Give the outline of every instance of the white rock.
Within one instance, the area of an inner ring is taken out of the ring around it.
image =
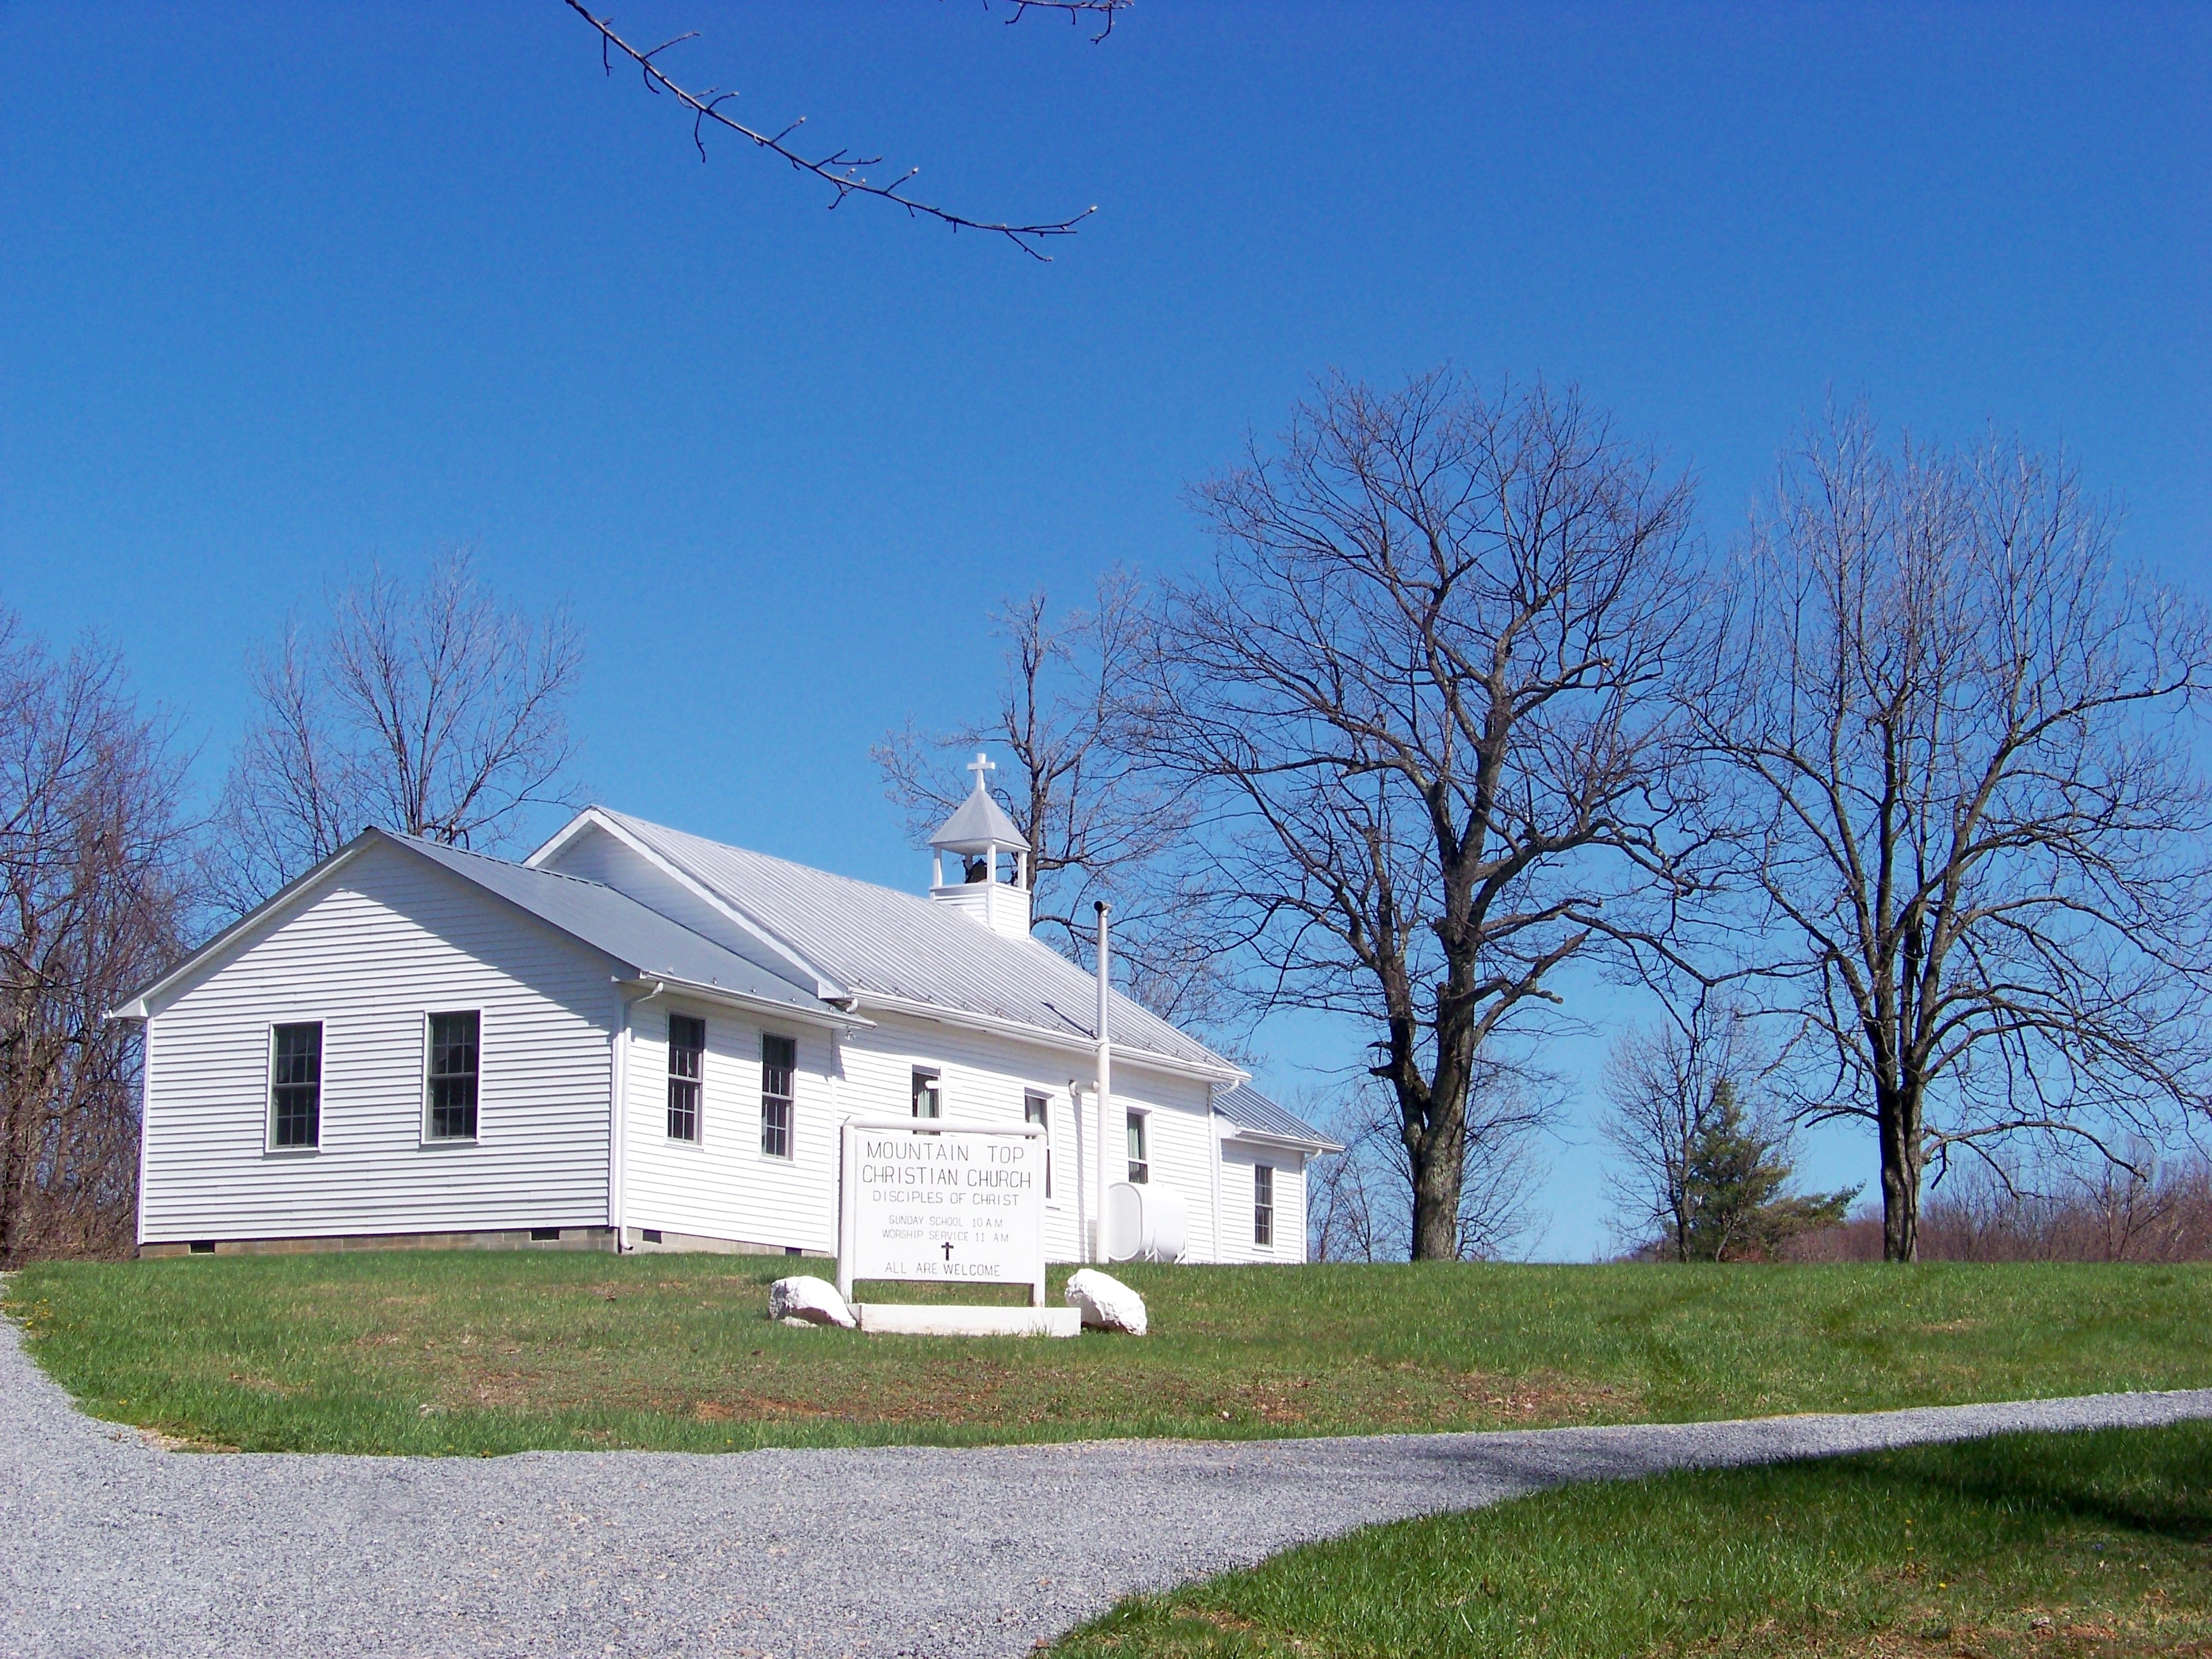
[[[857,1328],[858,1320],[835,1285],[817,1277],[802,1275],[780,1279],[770,1286],[768,1316],[772,1320],[800,1321],[818,1325],[834,1325],[847,1328]]]
[[[1085,1328],[1121,1331],[1139,1337],[1147,1332],[1147,1316],[1145,1303],[1137,1292],[1108,1274],[1087,1267],[1073,1273],[1065,1287],[1065,1301],[1079,1310]]]

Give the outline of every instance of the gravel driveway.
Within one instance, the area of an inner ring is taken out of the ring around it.
[[[540,1452],[490,1460],[169,1454],[80,1414],[21,1352],[15,1328],[0,1320],[0,1649],[8,1656],[246,1656],[1016,1655],[1134,1589],[1167,1586],[1368,1522],[1486,1504],[1553,1483],[1973,1437],[1999,1431],[2154,1425],[2212,1415],[2212,1390],[1712,1424],[1255,1443],[1109,1442],[981,1449],[766,1450],[737,1455]]]

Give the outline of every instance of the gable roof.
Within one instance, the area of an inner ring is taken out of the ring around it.
[[[838,982],[861,1006],[897,1006],[926,1016],[933,1011],[1022,1029],[1060,1044],[1095,1042],[1096,980],[1037,939],[1002,936],[957,910],[927,898],[729,846],[601,807],[593,807],[534,856],[546,858],[581,824],[593,819],[702,886],[769,939]],[[1226,1084],[1243,1076],[1241,1069],[1117,991],[1110,1006],[1111,1034],[1117,1055],[1135,1051]]]
[[[1288,1142],[1325,1152],[1342,1152],[1342,1146],[1324,1135],[1253,1087],[1248,1080],[1218,1092],[1214,1097],[1214,1110],[1237,1128],[1263,1139]]]
[[[818,999],[611,887],[371,827],[114,1011],[118,1018],[146,1018],[155,1002],[204,976],[237,944],[374,848],[389,848],[425,862],[611,958],[620,979],[661,981],[750,1004],[771,1006],[817,1021],[835,1017]]]
[[[775,1004],[820,1016],[826,1012],[818,998],[612,887],[407,836],[387,837],[628,966],[630,979],[659,979]]]

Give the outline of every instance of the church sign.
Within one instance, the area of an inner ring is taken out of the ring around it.
[[[1020,1283],[1030,1285],[1033,1306],[1044,1306],[1044,1138],[1037,1126],[967,1126],[933,1119],[848,1121],[843,1128],[839,1289],[849,1300],[854,1279],[907,1280],[954,1284]]]

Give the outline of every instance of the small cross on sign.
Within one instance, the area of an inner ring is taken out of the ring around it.
[[[952,1243],[946,1241],[942,1243],[941,1248],[945,1255],[945,1261],[949,1264],[953,1248]]]

